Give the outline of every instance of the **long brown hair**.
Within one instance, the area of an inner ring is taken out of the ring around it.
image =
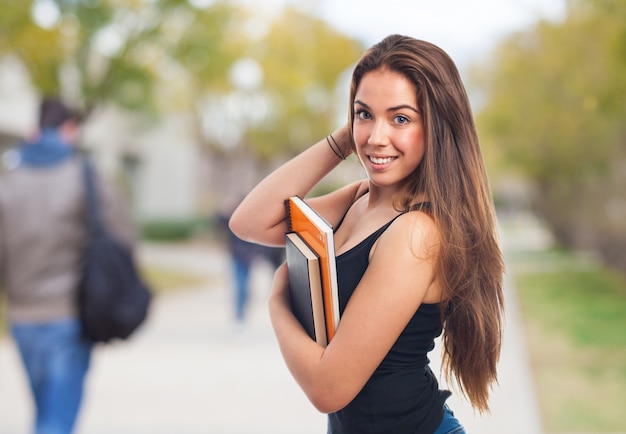
[[[497,379],[497,364],[500,354],[504,304],[502,291],[504,264],[498,241],[493,204],[469,101],[458,71],[452,59],[440,48],[430,43],[399,35],[391,35],[366,51],[353,72],[350,93],[349,121],[351,126],[354,120],[353,105],[356,91],[364,75],[375,70],[385,69],[402,74],[414,84],[425,131],[425,154],[421,164],[407,180],[402,193],[394,199],[399,210],[409,210],[418,194],[425,194],[431,205],[431,213],[441,233],[441,243],[437,265],[437,273],[443,288],[442,316],[444,328],[443,339],[443,365],[447,380],[454,377],[456,384],[480,412],[489,411],[488,399],[490,388]]]

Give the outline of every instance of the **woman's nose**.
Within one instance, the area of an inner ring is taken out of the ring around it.
[[[384,122],[374,122],[370,131],[368,139],[368,144],[375,146],[385,146],[390,144],[390,140],[388,131],[387,126]]]

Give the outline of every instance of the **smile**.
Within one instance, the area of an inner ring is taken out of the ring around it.
[[[374,163],[375,164],[385,164],[389,163],[395,159],[395,157],[377,157],[369,156],[370,161]]]

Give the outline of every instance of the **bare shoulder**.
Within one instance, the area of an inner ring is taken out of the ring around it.
[[[413,211],[400,215],[388,230],[390,237],[408,241],[410,245],[414,248],[420,249],[426,247],[432,247],[438,245],[440,241],[440,232],[433,218],[427,213],[419,211]]]
[[[378,241],[377,246],[373,249],[372,256],[375,256],[376,251],[380,251],[386,257],[392,256],[396,258],[406,255],[407,259],[422,261],[426,260],[430,262],[437,254],[440,241],[440,232],[435,222],[431,216],[426,213],[418,211],[413,211],[400,215],[383,234]],[[387,254],[394,251],[394,255]]]
[[[416,310],[421,302],[432,303],[440,302],[441,296],[441,290],[438,283],[436,267],[440,249],[440,233],[435,222],[429,215],[422,212],[414,211],[399,216],[380,237],[370,254],[370,267],[374,273],[384,274],[389,284],[390,276],[394,276],[392,285],[395,289],[395,293],[407,300],[415,301],[418,305],[412,305]]]

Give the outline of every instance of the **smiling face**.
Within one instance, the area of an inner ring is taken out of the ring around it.
[[[403,75],[386,69],[376,69],[364,75],[356,90],[353,108],[354,112],[353,133],[357,154],[372,183],[377,186],[399,188],[407,177],[412,174],[422,161],[425,151],[423,122],[419,110],[415,88],[411,82]]]

